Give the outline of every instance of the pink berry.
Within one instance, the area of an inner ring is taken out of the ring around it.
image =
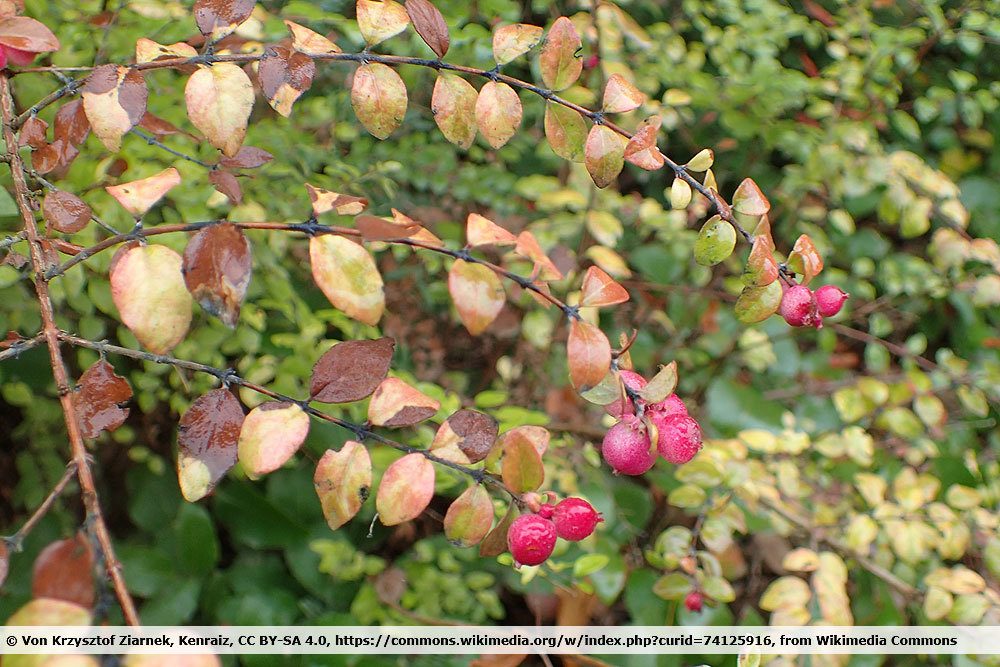
[[[588,70],[595,68],[599,63],[599,58],[596,54],[592,54],[584,60],[583,67]]]
[[[535,514],[526,514],[518,517],[513,521],[508,531],[507,540],[510,551],[517,563],[532,566],[541,564],[550,556],[555,546],[557,535],[555,526],[552,521]]]
[[[622,419],[625,414],[634,414],[635,408],[632,400],[626,396],[622,397],[605,406],[605,411],[610,415],[618,419]],[[638,391],[647,385],[647,380],[636,372],[629,370],[621,370],[620,377],[625,386],[634,391]]]
[[[685,597],[684,604],[687,609],[692,612],[697,612],[701,611],[703,607],[704,597],[700,591],[692,591]]]
[[[658,417],[663,418],[676,414],[688,415],[688,411],[683,401],[676,394],[672,394],[665,399],[648,407],[648,411],[651,413],[654,420]]]
[[[795,327],[812,326],[822,328],[822,319],[817,311],[817,304],[812,292],[805,285],[794,285],[785,291],[778,310],[788,324]]]
[[[551,519],[556,510],[556,506],[548,503],[541,505],[538,511],[538,515],[545,519]]]
[[[824,317],[830,317],[835,315],[839,312],[849,296],[838,287],[834,285],[825,285],[815,291],[814,296],[819,314]]]
[[[630,475],[639,475],[649,470],[656,461],[656,451],[651,451],[651,443],[645,426],[639,418],[634,415],[627,414],[623,419],[612,427],[605,435],[602,446],[602,454],[605,461],[618,473]]]
[[[658,438],[657,447],[660,454],[669,462],[675,464],[684,464],[691,460],[702,447],[702,435],[700,427],[694,419],[687,415],[676,414],[654,422],[658,430]]]
[[[602,516],[586,501],[580,498],[571,497],[565,499],[556,505],[553,519],[558,536],[569,541],[579,541],[591,535],[599,522],[603,521]]]

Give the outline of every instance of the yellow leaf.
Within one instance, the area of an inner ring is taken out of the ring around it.
[[[360,245],[343,237],[329,234],[313,237],[310,241],[310,256],[314,280],[332,304],[354,319],[373,326],[381,319],[385,304],[382,278],[372,257],[367,250]]]

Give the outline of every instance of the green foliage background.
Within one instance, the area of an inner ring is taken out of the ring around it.
[[[59,185],[84,197],[102,219],[125,231],[131,221],[103,191],[115,159],[127,162],[124,182],[176,165],[184,179],[146,224],[217,219],[302,221],[309,215],[305,183],[368,197],[377,215],[398,207],[458,248],[469,210],[530,230],[575,278],[554,287],[563,294],[593,260],[629,286],[633,300],[605,314],[600,324],[610,337],[639,330],[631,358],[640,373],[677,359],[679,389],[711,440],[696,462],[679,469],[661,463],[642,479],[613,477],[598,458],[603,416],[568,390],[561,318],[522,296],[487,334],[474,340],[459,326],[449,301],[443,259],[393,248],[379,253],[390,301],[383,331],[399,340],[393,369],[442,402],[439,419],[466,404],[494,414],[504,430],[525,423],[548,425],[556,436],[546,458],[546,489],[587,497],[607,518],[594,539],[559,547],[548,568],[521,570],[446,544],[439,519],[467,482],[442,472],[431,512],[402,529],[372,526],[373,503],[336,534],[326,528],[311,483],[313,461],[349,434],[317,422],[298,461],[256,483],[231,473],[210,499],[194,505],[182,502],[173,470],[177,419],[212,382],[156,365],[111,359],[137,394],[126,426],[92,443],[102,496],[130,584],[148,624],[534,623],[593,595],[591,622],[627,624],[756,624],[791,620],[875,624],[1000,623],[1000,352],[1000,158],[993,148],[1000,130],[1000,2],[849,2],[623,1],[595,10],[586,2],[437,0],[452,29],[451,62],[490,69],[491,26],[502,21],[546,25],[561,13],[574,18],[584,38],[584,54],[602,58],[566,96],[593,107],[604,76],[626,72],[651,100],[620,123],[633,128],[649,113],[662,115],[668,154],[681,163],[706,146],[716,150],[715,173],[724,196],[748,175],[769,195],[775,241],[785,253],[802,232],[814,238],[827,263],[818,284],[836,283],[854,296],[843,313],[819,331],[790,329],[778,318],[744,327],[731,314],[747,247],[713,270],[695,265],[690,255],[705,206],[671,212],[666,174],[627,167],[616,188],[595,191],[584,169],[555,157],[542,138],[542,101],[525,93],[523,130],[499,152],[479,141],[466,153],[444,142],[428,110],[433,71],[403,68],[411,103],[404,126],[385,142],[374,140],[354,118],[345,84],[353,66],[327,63],[287,120],[258,100],[246,143],[269,150],[276,159],[244,180],[245,202],[235,209],[214,192],[202,169],[129,135],[119,156],[109,155],[94,137]],[[312,363],[335,341],[375,334],[331,308],[311,280],[304,241],[291,235],[250,232],[256,271],[235,333],[202,313],[174,355],[226,368],[287,395],[305,395]],[[0,366],[0,522],[12,532],[59,478],[69,453],[45,353],[41,347]],[[33,0],[27,10],[55,30],[63,45],[55,65],[90,64],[100,42],[112,61],[128,62],[139,36],[170,44],[196,34],[188,2],[129,1],[107,35],[87,22],[102,3]],[[53,282],[60,328],[138,348],[110,302],[107,252]],[[259,2],[266,10],[242,34],[265,43],[284,39],[283,17],[335,34],[344,51],[361,49],[351,2]],[[82,515],[71,492],[32,534],[0,593],[0,618],[30,598],[31,562],[42,547],[75,531]],[[0,329],[31,335],[41,326],[25,270],[0,265]],[[150,74],[150,110],[187,130],[180,74]],[[676,601],[691,587],[679,563],[694,548],[702,584],[717,602],[694,615]],[[823,552],[820,569],[791,585],[781,557],[793,546]],[[15,77],[17,103],[23,109],[60,84],[46,74]],[[858,553],[920,592],[907,599],[853,558]],[[382,45],[395,54],[427,56],[430,52],[411,31]],[[13,203],[0,190],[0,231],[20,228]],[[613,665],[685,664],[679,657],[615,657]],[[179,135],[168,144],[211,161],[211,148]],[[301,664],[383,664],[379,658],[310,657]],[[538,77],[523,57],[504,71],[528,80]],[[430,444],[433,426],[404,433],[407,443]],[[961,588],[962,567],[980,573],[983,585]],[[76,377],[97,355],[73,350]],[[377,472],[398,454],[373,447]],[[85,246],[102,238],[93,226],[72,239]],[[181,250],[186,238],[161,236],[156,240]],[[690,529],[704,520],[696,548]],[[361,422],[363,405],[344,412]],[[243,664],[275,664],[245,656]]]

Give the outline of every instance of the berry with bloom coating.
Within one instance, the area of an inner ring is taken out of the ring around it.
[[[651,414],[655,423],[656,417],[663,418],[676,414],[688,415],[688,411],[683,401],[675,394],[670,394],[667,398],[660,402],[649,405],[648,410]]]
[[[687,609],[692,612],[698,612],[702,610],[704,599],[703,594],[699,591],[692,591],[685,597],[684,604]]]
[[[552,521],[535,514],[526,514],[518,517],[513,521],[508,531],[507,540],[510,551],[517,563],[532,566],[541,564],[550,556],[555,546],[557,535],[555,527]]]
[[[811,326],[822,328],[822,319],[817,311],[817,304],[812,292],[809,288],[803,285],[794,285],[785,291],[780,304],[779,311],[781,315],[789,325],[796,327]]]
[[[602,446],[602,454],[605,461],[618,473],[630,475],[639,475],[649,470],[656,461],[656,451],[651,451],[651,444],[647,430],[641,419],[633,415],[626,415],[623,419],[612,427],[605,435]]]
[[[668,462],[676,464],[685,464],[695,456],[702,446],[702,435],[700,427],[694,419],[687,415],[675,414],[654,423],[658,430],[658,438],[657,447],[659,452]]]
[[[839,312],[849,296],[838,287],[834,285],[826,285],[821,287],[814,292],[814,296],[819,314],[824,317],[830,317],[835,315]]]
[[[634,414],[635,408],[632,400],[627,396],[626,395],[605,406],[605,411],[610,415],[618,419],[622,419],[625,414]],[[647,385],[647,380],[636,372],[629,370],[622,370],[620,373],[620,379],[627,387],[633,391],[638,391]]]
[[[569,541],[579,541],[591,535],[599,522],[603,521],[602,516],[586,501],[580,498],[572,497],[563,500],[556,505],[553,517],[557,535],[562,538]]]

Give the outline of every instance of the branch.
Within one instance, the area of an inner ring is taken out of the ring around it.
[[[77,475],[77,463],[70,460],[62,477],[31,516],[16,533],[10,536],[0,538],[15,552],[21,551],[24,540],[41,519],[48,513],[55,501],[61,494],[70,481]]]
[[[23,338],[15,341],[6,349],[0,350],[0,362],[10,358],[16,358],[23,352],[43,344],[46,342],[45,334],[41,333],[33,337],[28,339]]]
[[[139,625],[139,618],[123,577],[121,564],[116,557],[108,529],[103,517],[87,452],[72,400],[70,379],[60,349],[52,302],[45,277],[41,272],[44,263],[41,239],[30,202],[23,161],[17,148],[18,142],[14,130],[14,104],[7,73],[0,70],[0,107],[3,123],[3,135],[12,176],[15,199],[29,243],[35,274],[34,281],[45,338],[49,351],[53,377],[57,386],[65,423],[81,489],[82,499],[89,519],[93,520],[96,535],[125,620],[130,625]]]

